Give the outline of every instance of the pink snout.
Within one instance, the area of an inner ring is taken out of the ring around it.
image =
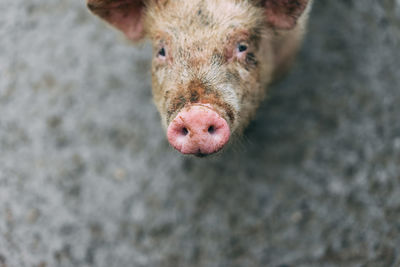
[[[170,124],[167,130],[167,137],[170,144],[179,151],[184,154],[194,154],[200,156],[212,154],[220,150],[229,140],[230,134],[230,130],[226,120],[222,118],[219,114],[207,106],[199,105],[192,105],[182,110]]]

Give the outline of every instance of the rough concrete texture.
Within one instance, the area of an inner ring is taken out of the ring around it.
[[[149,67],[150,45],[133,47],[85,10],[84,1],[1,0],[0,7],[0,267],[47,266],[154,267],[203,266],[209,267],[260,266],[400,266],[400,2],[396,0],[330,1],[316,0],[310,22],[310,30],[295,67],[283,81],[271,88],[269,96],[243,138],[219,155],[204,159],[183,157],[169,147],[160,125],[158,113],[152,103]]]

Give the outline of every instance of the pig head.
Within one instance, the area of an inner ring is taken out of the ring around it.
[[[221,150],[229,141],[233,135],[240,134],[254,115],[257,108],[264,97],[267,86],[273,78],[286,70],[292,61],[303,36],[309,8],[311,1],[305,0],[147,0],[87,0],[87,6],[91,11],[121,31],[132,41],[137,41],[147,37],[152,41],[153,47],[152,72],[152,86],[154,101],[160,113],[163,126],[166,130],[168,140],[172,146],[183,154],[208,155]]]

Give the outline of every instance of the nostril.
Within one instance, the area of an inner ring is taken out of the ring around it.
[[[213,134],[215,132],[215,128],[212,124],[210,127],[209,125],[208,132],[208,133]]]
[[[188,133],[188,130],[185,126],[183,129],[182,127],[182,133],[185,137]]]

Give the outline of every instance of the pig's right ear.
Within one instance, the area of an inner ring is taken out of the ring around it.
[[[140,39],[144,35],[143,18],[143,12],[145,5],[143,1],[137,0],[87,0],[87,6],[89,10],[103,19],[115,27],[120,30],[131,40],[136,41]]]
[[[311,0],[263,0],[265,10],[267,18],[267,23],[271,26],[278,29],[282,29],[289,30],[295,27],[299,18],[303,13]]]

